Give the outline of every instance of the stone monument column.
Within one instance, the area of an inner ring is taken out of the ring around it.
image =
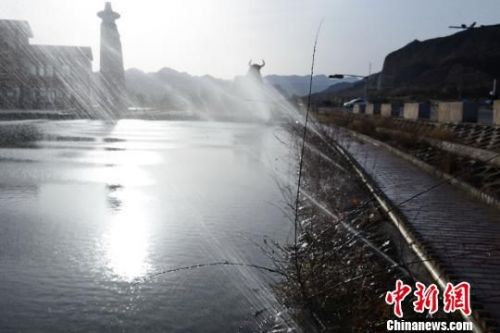
[[[114,113],[124,111],[126,104],[126,94],[125,77],[123,61],[122,48],[119,32],[115,21],[120,18],[120,14],[113,11],[110,2],[106,2],[104,11],[97,12],[98,17],[102,19],[101,28],[100,70],[100,75],[102,91],[102,97],[104,106]]]

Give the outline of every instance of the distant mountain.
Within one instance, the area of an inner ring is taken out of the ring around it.
[[[130,69],[125,72],[127,88],[132,94],[142,94],[152,96],[158,96],[177,91],[182,91],[183,93],[188,90],[196,90],[203,80],[210,80],[222,83],[225,81],[214,79],[208,76],[200,77],[192,76],[187,73],[181,72],[168,68],[164,68],[157,72],[147,73],[137,69]]]
[[[356,82],[347,82],[343,81],[345,82],[340,82],[332,85],[330,86],[326,89],[320,92],[321,93],[334,93],[345,90],[345,89],[350,88],[356,85]]]
[[[363,80],[357,80],[353,82],[342,82],[335,84],[324,90],[317,93],[311,95],[313,104],[317,104],[330,105],[333,103],[337,103],[340,101],[349,100],[355,98],[362,98],[366,95],[367,87],[366,85],[368,81],[370,87],[372,86],[372,82],[379,76],[376,74],[368,77],[367,81]]]
[[[152,73],[146,73],[136,69],[130,69],[126,71],[126,77],[127,87],[132,96],[157,99],[162,96],[169,95],[175,95],[175,92],[179,92],[179,95],[191,96],[208,84],[228,87],[235,81],[218,79],[211,76],[195,76],[169,68],[164,68],[159,71]],[[310,77],[293,75],[288,76],[274,75],[268,75],[263,78],[267,83],[273,86],[286,97],[299,96],[303,96],[308,94],[309,88]],[[316,75],[313,79],[312,93],[322,92],[330,87],[341,87],[337,85],[353,81],[349,79],[333,81],[324,75]]]
[[[135,104],[147,104],[155,106],[161,105],[167,107],[178,109],[185,109],[188,105],[193,103],[200,104],[204,103],[203,99],[212,98],[214,96],[209,96],[214,87],[220,87],[219,91],[227,90],[244,76],[238,76],[233,80],[226,80],[218,79],[208,75],[202,76],[193,76],[187,73],[179,72],[170,68],[163,68],[157,72],[149,73],[133,68],[126,71],[125,76],[127,84],[127,88]],[[266,83],[272,86],[287,99],[294,96],[305,96],[309,91],[309,83],[310,77],[306,75],[302,76],[294,75],[269,75],[263,78]],[[312,93],[315,93],[330,89],[338,90],[342,87],[347,87],[353,80],[349,79],[332,81],[326,75],[316,75],[313,79]]]
[[[308,94],[309,90],[310,80],[310,76],[307,75],[303,76],[292,75],[288,76],[274,75],[269,75],[264,78],[269,84],[275,86],[279,90],[283,92],[290,97],[293,96],[304,96]],[[342,82],[349,82],[354,81],[349,79],[333,81],[324,75],[317,75],[313,77],[312,93],[315,93],[323,91],[331,86],[335,81],[335,85]]]
[[[128,93],[132,105],[144,107],[151,107],[167,111],[185,111],[200,118],[215,119],[230,119],[267,121],[293,109],[287,100],[288,92],[273,88],[266,82],[264,86],[252,76],[239,76],[232,80],[226,80],[218,79],[208,75],[202,76],[194,76],[168,68],[164,68],[157,72],[151,73],[145,73],[137,69],[128,69],[125,74]]]

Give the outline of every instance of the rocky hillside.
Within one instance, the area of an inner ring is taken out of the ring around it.
[[[466,30],[449,36],[422,41],[416,40],[402,48],[389,54],[385,60],[382,72],[381,85],[385,94],[398,96],[411,95],[427,95],[431,97],[451,98],[470,97],[486,97],[491,89],[493,78],[500,78],[500,25],[495,25]]]
[[[386,56],[382,72],[373,75],[369,78],[367,88],[368,94],[371,100],[379,101],[395,99],[410,100],[440,99],[487,98],[492,88],[494,79],[500,79],[500,25],[480,27],[458,32],[449,36],[422,41],[416,40]],[[362,97],[365,93],[365,82],[359,82],[342,90],[329,91],[328,89],[314,96],[317,104],[326,104],[344,101],[351,98]]]

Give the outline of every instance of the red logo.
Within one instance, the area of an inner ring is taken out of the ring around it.
[[[400,280],[396,280],[396,289],[391,292],[387,292],[385,300],[388,305],[394,305],[394,313],[397,317],[401,318],[403,317],[403,313],[401,304],[404,299],[411,293],[411,286],[405,284]]]
[[[444,306],[443,310],[447,313],[455,312],[456,310],[460,310],[463,314],[467,316],[471,314],[470,297],[470,284],[466,282],[461,282],[455,286],[450,283],[448,283],[445,289],[443,298]]]
[[[438,308],[438,299],[439,291],[436,285],[432,284],[428,287],[421,283],[417,281],[416,286],[417,290],[413,294],[418,298],[413,303],[414,311],[418,313],[423,313],[425,309],[429,310],[429,314],[433,314],[437,312]]]
[[[460,310],[463,314],[467,316],[471,314],[470,295],[471,286],[466,282],[462,282],[456,285],[449,283],[447,284],[443,294],[443,312],[450,313]],[[439,307],[439,289],[434,283],[427,287],[421,283],[416,281],[416,288],[413,294],[417,298],[413,303],[414,312],[422,313],[427,309],[429,314],[433,314],[437,312]],[[412,287],[403,283],[401,280],[397,280],[395,290],[387,292],[385,298],[385,302],[389,305],[393,305],[393,313],[399,318],[403,317],[402,303],[407,296],[411,293]]]

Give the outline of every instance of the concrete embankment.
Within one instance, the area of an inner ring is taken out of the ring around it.
[[[331,132],[371,180],[374,187],[392,204],[390,210],[400,215],[407,231],[414,240],[415,244],[431,265],[430,271],[441,286],[446,282],[458,283],[465,280],[472,285],[473,317],[464,319],[473,321],[476,325],[477,331],[487,331],[498,328],[496,318],[500,318],[500,303],[497,298],[491,296],[500,283],[500,249],[498,245],[500,241],[500,211],[495,209],[472,198],[447,182],[422,170],[408,161],[397,156],[374,140],[360,140],[333,126]]]

